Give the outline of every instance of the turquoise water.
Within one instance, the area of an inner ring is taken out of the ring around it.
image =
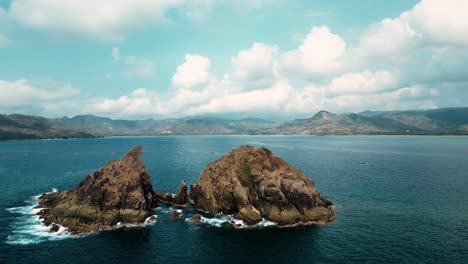
[[[468,137],[341,136],[337,137],[293,136],[179,136],[175,137],[126,137],[116,138],[37,141],[0,142],[0,263],[268,263],[468,263]],[[49,235],[37,221],[31,211],[35,196],[53,189],[65,190],[78,184],[85,176],[113,159],[119,159],[129,148],[140,144],[144,146],[144,159],[155,189],[159,191],[175,192],[182,178],[194,183],[206,164],[240,145],[265,146],[312,177],[323,196],[335,202],[337,219],[330,224],[305,228],[283,229],[272,227],[255,230],[235,230],[222,224],[219,218],[213,215],[212,224],[196,224],[184,220],[194,213],[192,208],[185,209],[183,217],[175,221],[170,219],[166,207],[155,210],[158,220],[156,224],[141,228],[123,229],[79,237]]]

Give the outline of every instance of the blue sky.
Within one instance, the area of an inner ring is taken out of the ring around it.
[[[297,1],[275,0],[160,0],[123,1],[101,0],[97,1],[59,0],[0,0],[0,113],[20,113],[57,117],[65,115],[93,114],[118,118],[159,118],[204,115],[237,117],[254,116],[278,119],[309,116],[322,109],[340,113],[368,110],[421,109],[468,105],[468,0],[423,0]]]

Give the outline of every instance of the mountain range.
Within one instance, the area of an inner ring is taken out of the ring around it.
[[[0,140],[12,140],[35,139],[73,138],[88,138],[97,137],[94,134],[70,128],[58,122],[42,117],[23,115],[16,114],[10,115],[6,115],[0,114]]]
[[[335,114],[325,111],[321,111],[309,118],[279,122],[275,122],[257,118],[247,118],[238,120],[208,117],[190,117],[175,119],[116,120],[109,118],[90,115],[79,115],[71,118],[67,117],[52,119],[21,115],[0,115],[0,140],[84,137],[139,135],[270,135],[274,134],[293,135],[396,135],[408,134],[413,135],[468,135],[468,107],[464,108],[445,108],[429,110],[383,111],[367,111],[356,113]]]

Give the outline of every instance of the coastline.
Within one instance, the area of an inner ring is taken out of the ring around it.
[[[461,134],[190,134],[156,135],[118,135],[102,136],[91,138],[53,138],[31,139],[17,139],[1,140],[0,138],[0,143],[5,142],[12,142],[35,141],[56,141],[84,139],[85,140],[101,139],[118,138],[142,138],[165,137],[240,137],[244,136],[247,137],[251,136],[268,137],[315,137],[382,137],[468,137],[468,132]]]

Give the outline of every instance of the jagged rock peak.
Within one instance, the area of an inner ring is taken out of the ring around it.
[[[186,207],[188,204],[187,184],[185,180],[184,179],[181,183],[179,188],[177,194],[174,195],[170,193],[167,193],[155,192],[155,199],[163,203],[174,205],[182,207]]]
[[[119,160],[115,160],[87,176],[79,185],[67,191],[43,194],[39,200],[38,208],[47,208],[40,211],[39,215],[46,225],[53,223],[60,224],[66,227],[74,234],[110,229],[118,223],[127,224],[143,223],[150,214],[152,208],[156,206],[156,202],[150,178],[144,163],[139,157],[142,152],[142,146],[137,146],[131,150]]]

